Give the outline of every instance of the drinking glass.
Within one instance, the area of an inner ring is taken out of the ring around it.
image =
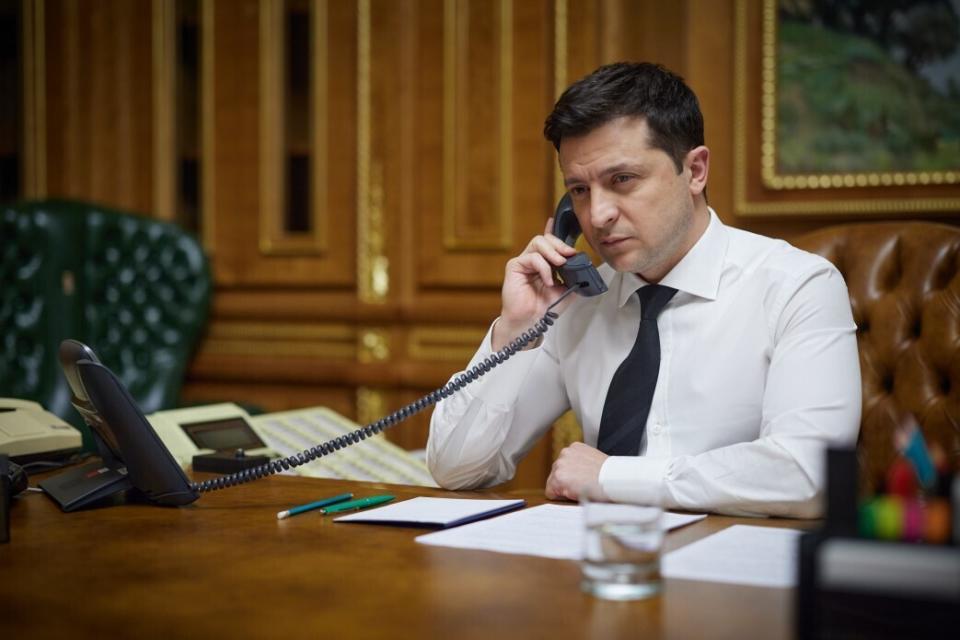
[[[584,527],[584,545],[581,566],[582,576],[581,589],[600,598],[615,600],[633,600],[651,597],[659,593],[662,587],[660,564],[664,538],[663,523],[663,510],[659,507],[595,501],[585,496],[581,498]]]

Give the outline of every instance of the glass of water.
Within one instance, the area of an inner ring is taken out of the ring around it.
[[[660,565],[664,536],[662,525],[663,511],[659,507],[599,502],[582,496],[581,501],[584,525],[584,545],[581,565],[583,590],[601,598],[615,600],[632,600],[650,597],[659,593],[662,587]]]

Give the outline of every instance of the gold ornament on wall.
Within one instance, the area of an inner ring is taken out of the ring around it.
[[[364,387],[358,387],[356,392],[357,414],[357,422],[362,425],[370,424],[378,420],[383,416],[387,414],[385,394],[380,390]]]
[[[382,362],[388,360],[390,356],[389,334],[386,330],[377,328],[378,329],[366,329],[360,332],[357,353],[359,362],[366,363]]]

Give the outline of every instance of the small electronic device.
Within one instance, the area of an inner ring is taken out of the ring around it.
[[[251,425],[249,415],[240,407],[230,402],[212,405],[163,411],[150,414],[147,418],[176,461],[183,467],[192,464],[193,470],[218,473],[232,473],[264,464],[277,455],[270,450]]]
[[[68,456],[81,448],[81,435],[78,430],[50,412],[44,410],[42,406],[32,401],[10,398],[0,398],[0,453],[8,455],[12,460],[21,464],[37,460],[52,460]]]
[[[232,458],[237,458],[236,451],[243,450],[243,458],[262,459],[276,457],[275,453],[270,449],[252,424],[250,416],[238,405],[230,403],[217,404],[162,411],[147,415],[148,420],[175,460],[183,467],[192,463],[197,456],[211,456],[217,454],[228,454]]]

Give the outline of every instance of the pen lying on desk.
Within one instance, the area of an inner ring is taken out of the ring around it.
[[[332,506],[321,509],[321,513],[326,514],[338,513],[340,512],[360,509],[385,503],[394,499],[393,495],[380,495],[359,499],[354,501],[339,503]]]
[[[308,511],[329,506],[349,500],[353,497],[353,493],[345,493],[339,495],[310,503],[294,507],[288,510],[282,511],[277,513],[277,520],[282,519]]]

